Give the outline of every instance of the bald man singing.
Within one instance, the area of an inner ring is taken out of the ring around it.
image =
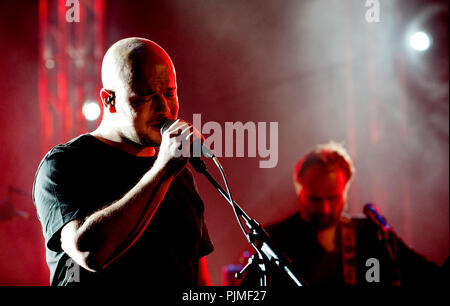
[[[189,149],[185,144],[193,141],[200,134],[189,124],[177,119],[161,136],[160,129],[163,123],[178,116],[177,82],[174,66],[168,54],[157,44],[149,40],[140,38],[128,38],[116,42],[105,54],[102,65],[102,87],[100,94],[104,112],[100,125],[96,130],[53,148],[44,158],[39,166],[33,186],[33,198],[43,230],[51,285],[132,285],[185,287],[210,285],[205,256],[214,250],[203,216],[204,205],[196,189],[191,172],[186,168],[187,154],[180,154],[180,148]]]

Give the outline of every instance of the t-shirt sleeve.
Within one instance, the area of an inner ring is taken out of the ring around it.
[[[201,208],[201,219],[200,217],[201,222],[200,227],[201,233],[201,237],[197,252],[199,258],[203,257],[211,253],[215,249],[211,241],[205,220],[204,215],[204,206],[203,201],[200,196],[193,176],[191,172],[188,168],[185,168],[184,173],[187,179],[192,186],[197,198],[198,198],[199,204]]]
[[[214,250],[214,247],[210,239],[208,231],[207,226],[202,217],[202,225],[203,223],[202,230],[202,236],[198,249],[198,254],[199,258],[200,258],[209,254]]]
[[[42,161],[37,171],[33,187],[33,200],[36,207],[38,217],[41,223],[46,244],[48,249],[57,252],[61,252],[60,239],[60,231],[64,225],[73,220],[84,218],[81,207],[76,203],[75,193],[80,192],[73,178],[76,177],[73,172],[74,167],[76,167],[75,162],[69,153],[54,149],[48,153]]]

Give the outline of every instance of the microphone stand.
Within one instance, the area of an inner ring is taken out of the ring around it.
[[[394,277],[392,281],[392,286],[401,286],[401,272],[398,260],[398,238],[396,234],[391,227],[389,230],[380,227],[378,235],[378,239],[384,244],[390,259],[393,265],[394,273]]]
[[[383,243],[388,254],[390,260],[393,266],[394,272],[392,283],[393,286],[401,286],[401,271],[398,258],[398,245],[399,239],[396,233],[393,228],[389,225],[384,216],[380,215],[377,208],[375,204],[371,203],[366,203],[363,208],[363,212],[378,228],[378,240]]]
[[[289,258],[286,256],[273,244],[268,235],[258,222],[248,216],[237,203],[232,200],[230,193],[225,192],[221,186],[217,182],[209,173],[206,169],[205,164],[199,157],[190,158],[190,163],[196,171],[204,175],[217,190],[227,201],[233,208],[239,223],[243,227],[239,218],[243,219],[248,230],[247,232],[242,228],[248,241],[255,249],[257,253],[250,258],[247,264],[240,272],[236,273],[236,277],[240,278],[248,267],[253,266],[258,269],[259,278],[261,286],[269,286],[274,269],[278,269],[284,273],[298,286],[303,286],[308,284],[301,277],[297,277],[292,271]],[[216,158],[213,155],[212,159],[214,160],[224,176],[222,169]]]

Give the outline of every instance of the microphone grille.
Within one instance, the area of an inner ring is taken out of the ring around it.
[[[363,213],[367,215],[367,214],[371,212],[376,211],[376,206],[372,203],[368,202],[370,203],[366,203],[363,208]]]
[[[177,120],[169,119],[168,120],[164,122],[165,123],[161,126],[160,130],[161,135],[162,134]]]

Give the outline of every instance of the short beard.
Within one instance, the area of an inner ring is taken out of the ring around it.
[[[339,218],[337,218],[333,215],[317,214],[313,214],[315,215],[309,215],[308,217],[309,221],[313,228],[317,230],[321,230],[329,228],[337,224],[339,220]]]
[[[306,204],[302,203],[302,202],[298,197],[297,204],[299,208],[301,219],[308,223],[317,231],[329,228],[333,226],[338,224],[340,219],[340,213],[337,217],[335,214],[322,214],[318,213],[312,214],[308,212],[305,208]]]

